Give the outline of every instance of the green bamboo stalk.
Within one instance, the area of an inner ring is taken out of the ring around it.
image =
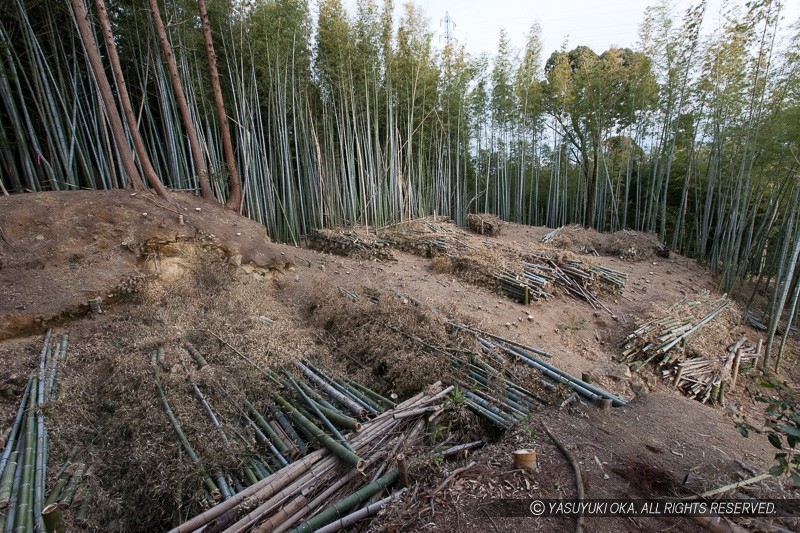
[[[190,342],[185,342],[184,346],[195,362],[200,370],[209,365],[204,357],[196,349]]]
[[[206,398],[192,379],[188,369],[181,359],[181,364],[185,372],[187,379],[191,385],[198,400],[209,417],[213,424],[220,434],[226,446],[230,447],[230,442],[218,419]]]
[[[355,414],[360,417],[365,417],[367,412],[365,408],[327,382],[310,368],[299,361],[295,361],[296,366],[311,380],[338,402]]]
[[[369,396],[374,400],[383,403],[390,408],[396,407],[396,403],[389,399],[377,393],[353,380],[347,380],[348,383],[365,394]]]
[[[199,467],[205,484],[213,496],[221,494],[219,488],[203,467],[199,458],[189,442],[167,400],[165,392],[161,385],[156,368],[155,368],[158,357],[158,351],[154,351],[152,357],[152,364],[153,365],[157,391],[162,402],[166,413],[181,443],[195,466]]]
[[[288,415],[302,428],[312,437],[346,463],[362,471],[366,463],[363,459],[343,446],[332,438],[326,434],[303,415],[292,405],[278,394],[274,394],[275,400],[286,410]]]
[[[67,531],[61,514],[61,510],[57,504],[48,504],[42,511],[43,531],[47,533],[63,533]]]
[[[49,401],[55,400],[57,397],[58,389],[66,362],[66,357],[68,345],[68,335],[65,334],[62,338],[60,347],[58,360],[56,361],[55,370],[48,388],[49,392]]]
[[[14,523],[14,533],[23,533],[33,530],[34,520],[33,512],[35,463],[36,459],[36,420],[34,407],[36,400],[36,394],[38,390],[38,379],[34,377],[30,393],[29,406],[26,420],[23,458],[21,462],[22,466],[22,477],[19,492],[20,496]]]
[[[25,410],[28,404],[29,395],[33,382],[32,376],[28,380],[22,396],[20,402],[12,427],[11,432],[6,443],[2,457],[0,460],[0,473],[4,472],[10,455],[17,445],[23,427]]]
[[[295,529],[295,533],[310,533],[324,526],[338,518],[342,517],[345,512],[362,503],[385,488],[394,484],[399,477],[399,473],[396,469],[389,472],[374,482],[363,487],[354,493],[342,499],[302,524]]]
[[[272,428],[255,407],[245,397],[244,402],[247,408],[251,413],[258,424],[278,451],[282,454],[286,454],[289,452],[289,448]]]
[[[4,509],[8,506],[15,473],[17,466],[17,461],[19,453],[16,449],[11,455],[5,469],[2,473],[2,477],[0,477],[0,509]]]
[[[71,478],[76,468],[76,463],[70,463],[69,461],[65,464],[69,466],[63,469],[61,473],[58,474],[56,483],[51,490],[49,495],[45,502],[45,506],[49,505],[58,501],[61,494]]]
[[[316,403],[307,396],[302,391],[287,373],[287,376],[292,386],[297,392],[299,395],[301,400],[310,408],[312,413],[329,429],[334,436],[345,448],[354,453],[353,449],[343,436],[338,430],[322,412]]]
[[[333,380],[343,390],[345,390],[352,396],[361,403],[369,407],[374,414],[377,414],[384,411],[376,402],[356,388],[352,386],[345,380]]]
[[[3,533],[10,533],[13,531],[18,509],[18,502],[20,494],[20,488],[22,481],[22,475],[23,469],[20,463],[25,457],[19,456],[22,457],[18,463],[14,473],[14,477],[11,488],[11,495],[8,503],[7,512],[0,515],[0,521]],[[17,452],[22,453],[21,444]]]
[[[307,450],[307,445],[294,428],[280,409],[279,409],[274,404],[269,406],[270,412],[289,438],[295,443],[295,446],[301,455],[305,455]]]
[[[67,484],[55,500],[61,507],[67,508],[71,505],[77,491],[87,471],[87,466],[83,463],[77,463],[75,468]]]

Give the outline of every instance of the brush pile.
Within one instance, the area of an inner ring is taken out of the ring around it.
[[[688,344],[699,335],[701,331],[729,310],[731,303],[725,296],[715,300],[709,299],[708,293],[701,293],[697,299],[686,303],[677,311],[673,305],[673,312],[666,317],[646,322],[627,336],[622,346],[622,362],[627,364],[636,372],[653,363],[664,379],[672,380],[673,385],[681,389],[686,396],[704,402],[723,403],[726,389],[734,386],[743,363],[748,367],[753,367],[760,354],[760,342],[754,346],[743,337],[722,355],[714,354],[714,348],[706,348],[704,353],[688,350]],[[723,333],[727,334],[728,328],[722,325]]]
[[[466,220],[467,226],[470,231],[482,235],[495,236],[500,234],[503,222],[501,219],[494,215],[483,213],[485,214],[469,214]]]
[[[569,295],[587,302],[595,309],[602,308],[608,310],[598,297],[595,288],[598,282],[616,292],[622,292],[627,276],[624,274],[605,267],[584,264],[581,260],[562,258],[552,258],[539,254],[530,254],[521,263],[521,275],[508,270],[502,270],[493,275],[499,284],[499,289],[508,297],[527,305],[530,301],[551,297],[553,293],[551,287],[556,286]]]
[[[469,234],[457,227],[446,217],[437,216],[418,219],[398,224],[384,230],[386,237],[396,243],[398,249],[417,255],[430,258],[443,256],[456,257],[469,253],[473,248],[468,244]]]
[[[374,259],[385,261],[391,261],[395,259],[392,249],[393,242],[382,239],[367,231],[355,228],[344,230],[319,229],[313,232],[309,241],[309,247],[322,252],[348,257],[352,257],[365,260]]]

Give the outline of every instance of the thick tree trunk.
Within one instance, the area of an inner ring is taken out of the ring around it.
[[[107,117],[123,168],[132,187],[137,190],[144,190],[145,186],[134,161],[133,154],[127,142],[123,126],[110,84],[106,76],[95,37],[88,19],[88,11],[83,0],[70,0],[75,16],[77,26],[90,64],[103,101]]]
[[[226,206],[239,212],[241,206],[242,197],[240,182],[229,128],[227,115],[224,104],[213,43],[210,22],[208,16],[205,0],[198,0],[198,4],[210,69],[212,89],[214,94],[221,133],[224,153],[229,173],[229,195]]]
[[[200,145],[196,129],[192,120],[186,96],[181,81],[174,55],[160,13],[157,0],[149,0],[153,21],[169,71],[173,88],[186,132],[188,137],[193,160],[198,173],[198,180],[202,196],[207,199],[215,197],[208,181],[208,169]]]
[[[130,102],[129,95],[123,74],[104,0],[95,0],[95,4],[98,11],[99,18],[115,80],[121,103],[134,146],[146,178],[152,188],[163,198],[169,199],[169,194],[155,171],[137,127],[137,122]]]

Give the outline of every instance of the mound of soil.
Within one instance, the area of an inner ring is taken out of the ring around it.
[[[89,309],[88,300],[99,297],[107,301],[127,292],[144,276],[154,272],[164,277],[177,279],[188,273],[183,257],[188,253],[186,242],[198,254],[215,253],[232,262],[264,270],[282,270],[290,264],[271,244],[264,227],[216,204],[185,193],[172,193],[170,202],[148,193],[134,193],[124,190],[99,191],[49,192],[0,197],[0,283],[5,289],[0,299],[0,340],[35,331],[86,313]]]

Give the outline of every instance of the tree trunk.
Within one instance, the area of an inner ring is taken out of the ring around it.
[[[198,0],[198,4],[210,70],[212,87],[215,99],[223,145],[224,153],[229,173],[229,195],[225,206],[237,211],[241,208],[242,195],[240,182],[229,129],[227,114],[225,109],[213,43],[210,22],[208,16],[205,0]]]
[[[163,198],[169,199],[169,194],[159,177],[156,173],[143,142],[137,126],[137,122],[132,109],[115,42],[107,12],[104,0],[95,0],[95,4],[98,11],[99,18],[118,92],[120,101],[129,129],[132,140],[146,178],[152,188]]]
[[[110,84],[106,76],[95,37],[88,18],[88,13],[84,0],[70,0],[75,16],[77,26],[90,64],[102,98],[106,114],[119,155],[121,163],[132,187],[136,190],[144,190],[145,186],[133,159],[133,154],[127,142],[123,126]]]
[[[154,24],[170,75],[173,88],[186,132],[189,140],[191,153],[198,175],[198,181],[203,198],[210,199],[214,198],[213,192],[208,181],[208,169],[200,145],[197,131],[192,121],[191,115],[174,56],[159,9],[157,0],[149,0]]]

